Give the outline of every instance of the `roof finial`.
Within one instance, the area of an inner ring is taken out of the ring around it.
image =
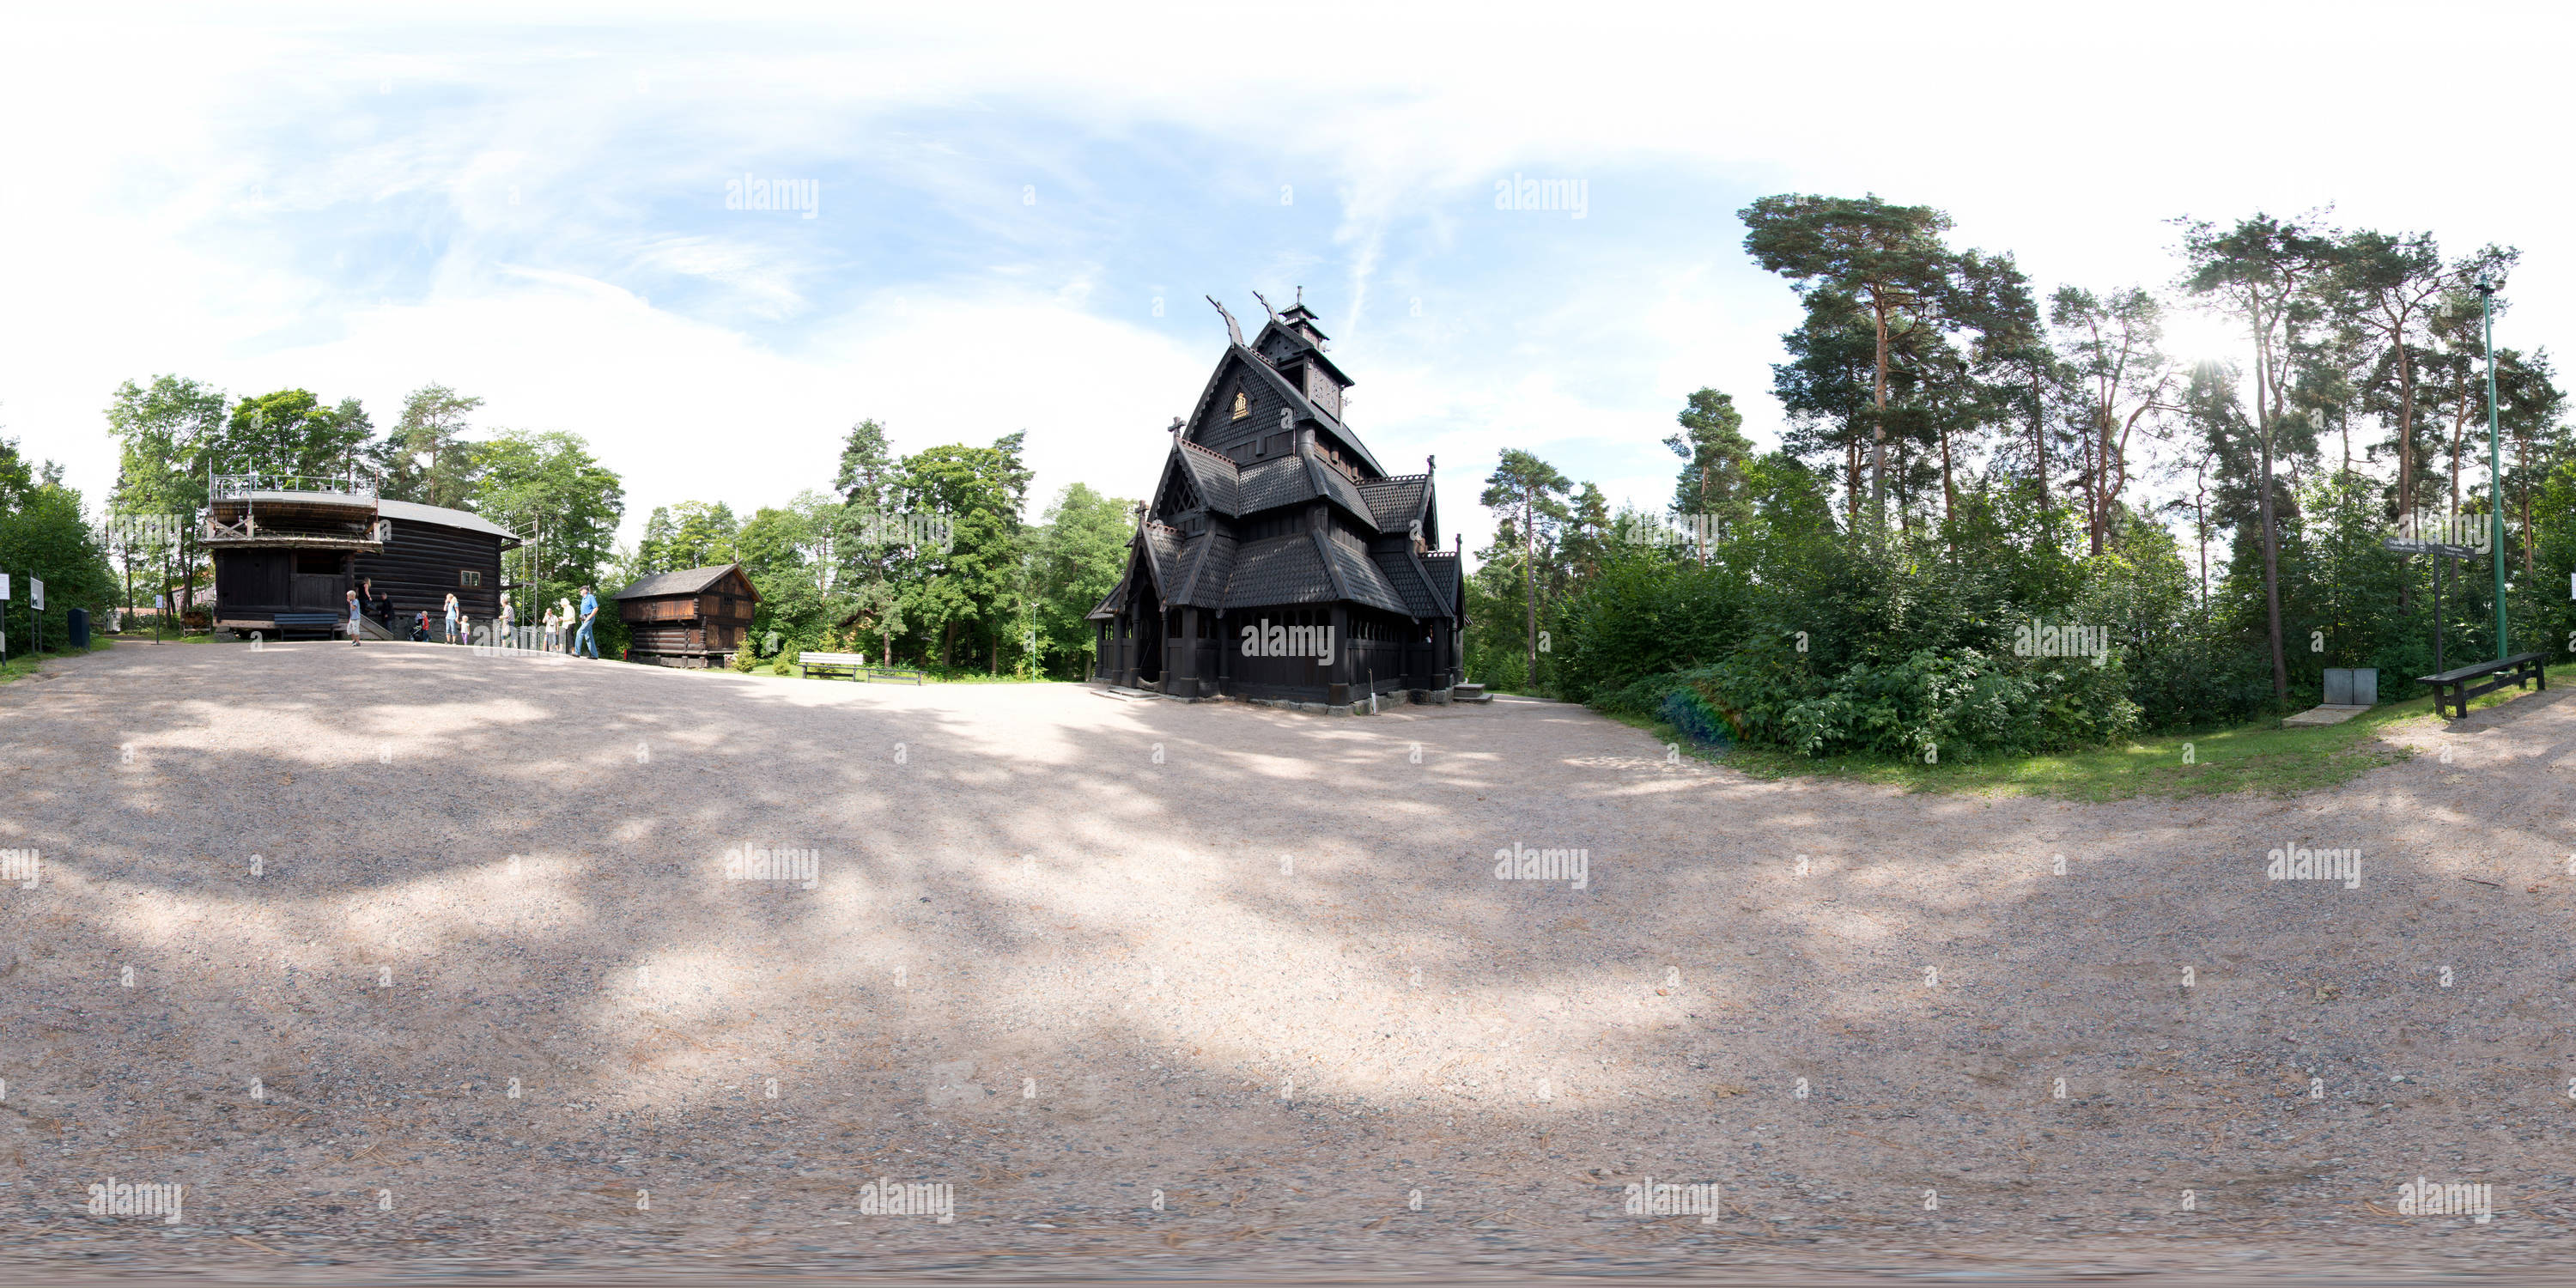
[[[1301,284],[1296,287],[1296,296],[1295,305],[1302,305],[1302,286]]]
[[[1175,416],[1172,420],[1167,432],[1177,434],[1184,428],[1184,423],[1181,417]]]
[[[1238,324],[1232,314],[1219,302],[1215,301],[1211,295],[1206,297],[1225,321],[1231,342],[1238,347],[1244,343]]]
[[[1267,299],[1256,289],[1253,293],[1257,301],[1261,302],[1274,323],[1280,320],[1276,309],[1269,305]]]

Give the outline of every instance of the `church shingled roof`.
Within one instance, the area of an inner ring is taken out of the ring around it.
[[[1363,481],[1356,485],[1356,490],[1365,501],[1378,529],[1390,533],[1409,531],[1409,521],[1422,515],[1430,484],[1429,475],[1409,475]]]
[[[1231,457],[1176,435],[1176,453],[1201,498],[1213,512],[1231,517],[1238,514],[1239,468]]]
[[[1387,581],[1384,574],[1355,537],[1337,529],[1327,533],[1315,534],[1329,571],[1346,599],[1400,614],[1412,615],[1412,610],[1405,600]]]
[[[1310,533],[1300,532],[1243,544],[1238,548],[1223,604],[1228,609],[1289,604],[1328,603],[1339,597]]]
[[[1234,536],[1213,530],[1187,539],[1182,546],[1176,583],[1168,602],[1177,605],[1223,608],[1238,546]]]

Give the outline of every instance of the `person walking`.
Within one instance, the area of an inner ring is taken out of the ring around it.
[[[504,590],[499,597],[498,628],[496,643],[508,644],[515,643],[511,638],[515,622],[514,609],[512,599],[508,591]]]
[[[550,653],[556,651],[559,643],[560,620],[552,608],[547,608],[542,620],[541,651]]]
[[[348,616],[348,630],[352,647],[359,646],[361,642],[361,624],[363,609],[363,602],[354,588],[346,593]]]
[[[445,642],[452,645],[461,642],[460,604],[456,595],[452,591],[445,596],[444,604],[445,624]]]
[[[579,627],[572,653],[578,657],[583,647],[587,646],[591,660],[600,660],[595,633],[595,619],[598,609],[598,602],[591,586],[585,585],[581,587]]]

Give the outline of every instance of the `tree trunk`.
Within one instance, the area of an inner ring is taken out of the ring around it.
[[[2045,443],[2045,408],[2042,393],[2042,380],[2040,368],[2035,363],[2032,369],[2033,409],[2034,471],[2037,480],[2039,501],[2043,511],[2048,507],[2049,485]]]
[[[2399,356],[2401,389],[2399,429],[2399,459],[2398,500],[2401,519],[2412,515],[2414,506],[2412,423],[2414,380],[2410,355],[2400,339]]]
[[[1884,507],[1885,438],[1884,414],[1886,407],[1888,370],[1887,307],[1877,290],[1872,288],[1875,344],[1874,405],[1872,459],[1872,505],[1874,522],[1883,528],[1885,514]]]
[[[2257,355],[2257,408],[2261,446],[2261,469],[2258,478],[2261,532],[2267,614],[2267,630],[2276,704],[2286,703],[2287,687],[2279,582],[2273,487],[2273,430],[2276,409],[2267,399],[2271,384],[2269,358],[2258,338]],[[2264,333],[2258,308],[2256,313],[2258,337]]]
[[[1860,510],[1859,474],[1862,455],[1857,433],[1847,435],[1846,487],[1847,495],[1847,531],[1850,538],[1856,542],[1860,533],[1858,518]]]
[[[2091,552],[2096,556],[2103,554],[2109,512],[2119,486],[2114,474],[2113,418],[2109,406],[2097,406],[2097,434],[2100,440],[2096,452],[2097,470],[2102,480],[2097,492],[2091,526]]]
[[[2451,514],[2456,517],[2460,511],[2461,489],[2461,460],[2471,400],[2464,396],[2458,406],[2449,445],[2451,508]]]
[[[1525,682],[1528,691],[1535,692],[1538,665],[1537,654],[1537,629],[1535,624],[1534,485],[1524,495],[1524,544],[1525,598],[1527,614],[1526,646],[1528,667]]]

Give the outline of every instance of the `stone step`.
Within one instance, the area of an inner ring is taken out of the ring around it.
[[[1490,703],[1491,696],[1480,682],[1472,684],[1459,684],[1452,687],[1450,693],[1453,702],[1476,703]]]

